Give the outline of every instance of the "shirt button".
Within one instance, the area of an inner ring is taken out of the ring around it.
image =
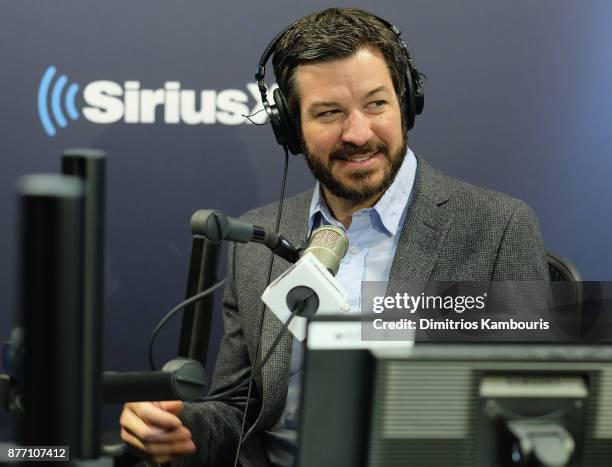
[[[350,252],[353,254],[357,254],[359,252],[359,248],[356,246],[351,246],[350,248]]]

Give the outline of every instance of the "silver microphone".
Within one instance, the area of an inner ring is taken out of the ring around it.
[[[347,253],[349,244],[348,238],[343,230],[335,226],[325,225],[314,230],[311,235],[308,246],[303,251],[300,256],[304,256],[307,253],[311,252],[331,274],[335,276],[339,268],[341,260]]]

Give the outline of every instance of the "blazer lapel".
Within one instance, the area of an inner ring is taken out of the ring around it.
[[[417,170],[413,194],[404,225],[401,232],[391,270],[387,290],[388,297],[402,292],[420,293],[429,279],[453,218],[453,213],[444,207],[449,198],[441,179],[436,171],[421,158],[417,158]]]

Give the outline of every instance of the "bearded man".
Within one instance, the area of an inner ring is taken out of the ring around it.
[[[446,177],[408,149],[407,131],[412,127],[422,94],[421,83],[407,48],[399,39],[397,30],[384,20],[361,10],[333,8],[301,18],[275,40],[273,65],[282,100],[283,123],[294,139],[292,152],[302,152],[318,182],[313,190],[285,200],[280,232],[297,245],[315,228],[328,223],[344,229],[351,245],[336,277],[348,293],[351,310],[359,311],[361,281],[388,281],[390,290],[401,290],[402,284],[415,281],[547,281],[548,275],[537,220],[528,206],[521,201]],[[224,400],[183,405],[179,402],[127,403],[121,417],[122,439],[149,460],[161,463],[173,460],[178,464],[221,466],[233,465],[247,400],[247,387]],[[267,284],[264,274],[270,255],[260,245],[240,244],[231,247],[223,308],[225,333],[219,351],[211,394],[226,393],[247,379],[256,354],[261,361],[283,325],[271,312],[265,311],[259,352],[257,348],[262,312],[260,297]],[[260,374],[256,374],[238,462],[245,466],[293,466],[296,444],[303,347],[287,334]],[[274,230],[278,205],[271,205],[248,212],[242,219]],[[273,279],[288,267],[285,260],[274,260]]]

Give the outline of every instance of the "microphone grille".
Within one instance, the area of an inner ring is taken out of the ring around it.
[[[310,244],[312,246],[318,246],[333,249],[338,241],[340,240],[344,234],[341,230],[335,227],[320,227],[313,232],[312,238]]]
[[[341,260],[346,254],[348,250],[348,238],[343,230],[334,226],[323,226],[313,230],[309,244],[303,254],[311,252],[335,275],[338,269]]]

